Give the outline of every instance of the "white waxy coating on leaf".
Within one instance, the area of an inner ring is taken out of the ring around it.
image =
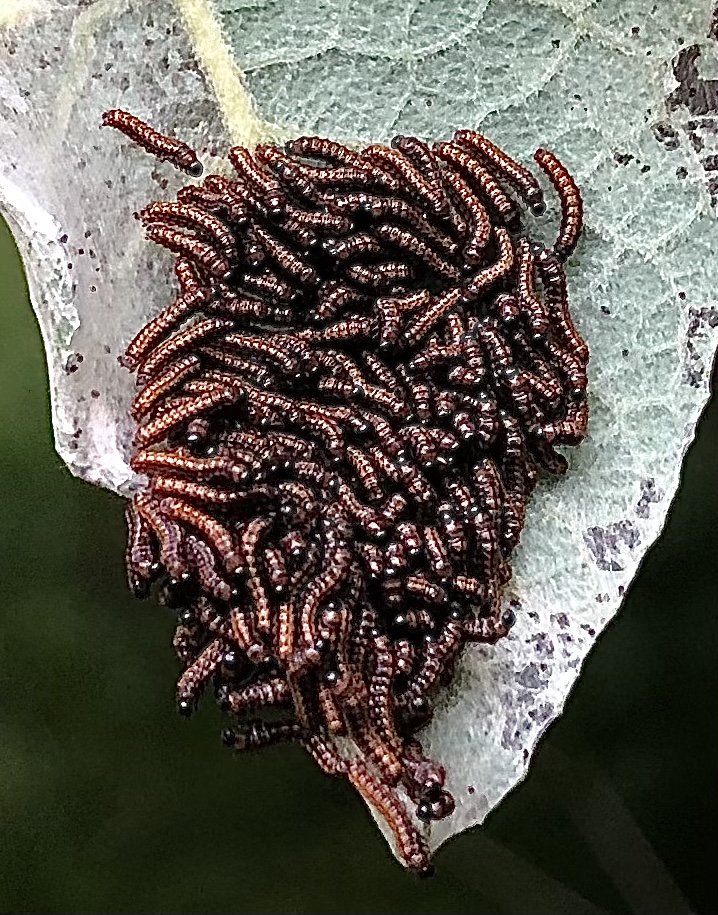
[[[586,231],[567,269],[572,312],[591,349],[589,437],[568,455],[571,469],[563,481],[542,480],[531,502],[506,601],[516,601],[518,622],[510,637],[492,648],[470,648],[424,739],[426,750],[446,766],[457,812],[432,827],[432,847],[482,818],[524,775],[540,734],[558,714],[594,640],[617,610],[644,553],[659,532],[678,483],[681,462],[705,400],[718,331],[718,235],[703,170],[718,144],[709,130],[701,153],[689,141],[691,114],[680,100],[667,107],[666,98],[678,88],[671,64],[681,48],[696,44],[715,69],[716,47],[707,37],[710,5],[682,0],[651,10],[638,0],[538,3],[514,0],[407,5],[369,0],[300,5],[289,0],[241,6],[228,0],[217,4],[230,55],[213,20],[201,28],[205,0],[181,0],[178,12],[168,0],[128,3],[6,2],[0,22],[0,204],[16,233],[48,354],[57,450],[77,475],[125,493],[133,486],[127,459],[133,381],[116,359],[136,331],[175,295],[170,256],[146,243],[132,214],[150,200],[171,198],[186,178],[99,126],[102,110],[121,106],[195,146],[211,170],[237,135],[264,140],[277,134],[317,133],[355,142],[387,141],[398,132],[443,140],[459,127],[478,127],[527,165],[537,145],[552,148],[579,179],[586,205]],[[558,208],[549,189],[552,205],[531,231],[548,240],[556,230]],[[253,98],[230,99],[232,86],[243,92],[239,71]]]

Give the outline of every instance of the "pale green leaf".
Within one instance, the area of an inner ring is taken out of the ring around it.
[[[718,66],[707,1],[685,0],[654,4],[643,0],[413,0],[328,0],[307,4],[283,0],[221,0],[214,9],[204,0],[4,0],[0,12],[0,206],[15,230],[47,349],[57,451],[77,475],[125,493],[132,488],[127,462],[132,379],[116,360],[136,330],[173,297],[170,260],[145,243],[133,213],[151,198],[171,197],[182,181],[175,172],[98,127],[103,109],[121,106],[195,145],[212,169],[229,144],[316,132],[352,142],[387,141],[398,132],[439,140],[459,127],[479,127],[512,154],[527,161],[538,144],[552,148],[578,177],[586,202],[587,229],[569,268],[569,290],[578,326],[590,345],[591,422],[588,440],[570,454],[571,472],[560,482],[543,481],[532,500],[507,599],[521,605],[512,636],[492,649],[471,648],[424,739],[429,753],[446,765],[458,810],[432,828],[431,846],[476,823],[524,776],[540,734],[560,712],[588,651],[614,614],[647,548],[659,533],[678,484],[681,462],[705,400],[718,331],[718,237],[708,181],[718,148],[715,131],[696,106],[717,92],[707,81]],[[672,66],[682,48],[699,46],[698,77],[680,86]],[[546,238],[556,229],[556,205],[534,228]]]

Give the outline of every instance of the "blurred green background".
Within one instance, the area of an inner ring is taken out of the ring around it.
[[[0,628],[0,912],[65,913],[538,913],[714,913],[718,907],[716,668],[716,568],[718,403],[709,407],[685,467],[683,484],[665,533],[651,551],[619,617],[598,643],[564,715],[545,738],[527,780],[491,815],[485,827],[460,836],[439,852],[434,879],[419,881],[397,866],[364,807],[347,785],[325,777],[299,748],[276,748],[252,757],[235,757],[219,744],[220,716],[209,701],[189,723],[174,712],[173,686],[178,667],[170,643],[174,623],[169,610],[134,600],[126,589],[123,568],[124,525],[121,500],[72,478],[53,450],[46,378],[40,339],[12,237],[0,222],[0,304],[4,321],[0,341],[0,576],[4,593]]]

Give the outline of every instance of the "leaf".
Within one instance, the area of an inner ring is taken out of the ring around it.
[[[220,0],[214,12],[205,0],[120,4],[99,0],[5,0],[0,16],[0,107],[4,128],[0,146],[0,206],[16,233],[47,352],[57,450],[74,474],[126,494],[134,484],[127,464],[131,378],[116,359],[137,329],[172,298],[170,262],[144,242],[132,214],[150,199],[170,197],[183,181],[169,168],[97,128],[103,109],[122,106],[196,146],[212,170],[229,144],[314,132],[353,142],[386,141],[401,131],[436,140],[463,126],[477,127],[525,162],[538,144],[552,148],[578,177],[586,203],[587,229],[569,268],[569,291],[577,324],[590,345],[591,423],[587,442],[569,455],[570,472],[562,481],[543,480],[533,498],[506,599],[520,612],[512,636],[490,649],[470,648],[424,739],[429,754],[446,765],[458,810],[432,827],[431,846],[476,823],[524,776],[540,734],[560,712],[590,647],[618,609],[643,556],[660,531],[678,484],[681,464],[706,397],[718,326],[715,196],[717,82],[709,77],[718,60],[707,5],[685,0],[652,6],[638,1],[497,0],[400,4],[375,0],[333,0],[300,6],[285,0]],[[556,206],[534,228],[548,238],[555,230]]]

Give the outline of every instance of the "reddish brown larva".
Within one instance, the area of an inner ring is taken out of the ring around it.
[[[447,201],[440,188],[426,180],[419,170],[403,155],[399,151],[378,145],[367,147],[362,156],[373,163],[386,168],[398,175],[411,194],[437,215],[446,215],[448,211]]]
[[[184,501],[174,497],[163,497],[159,503],[160,510],[167,514],[172,519],[185,523],[202,534],[216,552],[230,574],[236,573],[241,567],[241,559],[236,547],[235,540],[229,530],[211,516]]]
[[[200,417],[207,411],[215,408],[221,404],[230,404],[236,402],[239,393],[232,388],[219,386],[211,391],[188,399],[180,404],[155,417],[145,424],[139,427],[135,435],[135,445],[143,448],[163,440],[172,430],[196,417]]]
[[[562,215],[561,225],[558,238],[554,245],[554,251],[561,260],[566,260],[573,252],[580,237],[583,221],[583,203],[579,188],[572,176],[558,158],[548,150],[541,148],[536,151],[534,158],[541,168],[545,171],[558,193],[561,201]]]
[[[464,257],[468,265],[473,266],[480,263],[485,248],[491,236],[491,220],[486,210],[477,196],[458,174],[452,172],[448,172],[445,180],[464,208],[471,222],[471,235],[464,249]]]
[[[465,288],[465,293],[472,297],[477,296],[492,286],[509,272],[513,266],[514,260],[514,250],[512,241],[508,230],[499,226],[494,230],[499,246],[499,256],[495,263],[476,274],[468,283]]]
[[[518,163],[485,137],[474,131],[466,130],[459,130],[454,137],[454,142],[461,146],[465,146],[479,153],[480,157],[497,168],[499,172],[521,195],[531,208],[534,215],[540,215],[544,212],[545,206],[542,189],[535,177],[524,167]]]
[[[265,172],[255,161],[250,151],[242,147],[234,147],[228,151],[228,157],[241,179],[245,180],[255,192],[261,195],[269,212],[278,212],[282,210],[286,202],[285,195],[279,183]]]
[[[146,385],[133,401],[130,411],[134,419],[139,420],[149,412],[157,401],[173,390],[189,377],[199,371],[202,362],[195,354],[179,359],[167,366],[167,368]]]
[[[331,140],[314,136],[303,136],[287,143],[287,150],[297,156],[308,158],[323,159],[333,165],[353,166],[360,162],[360,155],[343,145]]]
[[[149,585],[158,567],[159,554],[153,541],[151,528],[147,521],[137,510],[136,505],[130,504],[126,510],[126,519],[128,534],[126,553],[126,567],[130,586],[137,596],[144,596],[148,593]]]
[[[189,228],[197,231],[221,248],[225,257],[229,263],[234,262],[236,255],[234,234],[221,220],[201,207],[187,203],[155,202],[146,207],[141,211],[140,215],[145,222],[150,224],[157,222]]]
[[[409,345],[413,345],[419,342],[430,330],[440,318],[461,301],[463,292],[458,288],[454,288],[435,299],[422,314],[411,323],[404,333],[404,340]]]
[[[138,145],[157,158],[165,160],[194,177],[200,177],[203,171],[203,167],[196,154],[187,144],[159,133],[137,117],[120,109],[112,109],[103,113],[102,118],[103,126],[109,126],[118,129]]]
[[[434,154],[428,145],[415,137],[402,135],[394,138],[391,144],[393,148],[398,150],[420,171],[432,192],[428,198],[431,208],[440,215],[448,215],[449,211],[448,200],[443,185],[444,174]]]
[[[194,704],[207,681],[217,670],[222,662],[225,651],[225,646],[221,640],[217,639],[208,645],[192,663],[187,667],[178,681],[176,693],[180,710],[184,712],[186,704]]]
[[[376,255],[382,251],[382,247],[379,241],[367,233],[358,233],[332,242],[325,242],[324,248],[332,257],[341,262],[368,255]]]
[[[208,243],[163,224],[149,224],[145,230],[147,238],[159,244],[197,264],[199,268],[205,270],[211,276],[220,279],[226,279],[231,275],[232,265],[225,255]]]
[[[518,302],[519,306],[526,314],[527,322],[533,333],[540,337],[545,335],[549,326],[549,317],[546,307],[537,297],[535,287],[535,268],[534,259],[528,240],[523,239],[519,248],[519,257]]]
[[[255,229],[255,236],[266,252],[286,274],[299,283],[313,285],[319,281],[316,272],[307,262],[297,255],[289,248],[277,240],[267,231],[258,225]]]
[[[212,337],[216,336],[222,332],[231,330],[233,326],[231,322],[220,319],[208,319],[196,322],[156,344],[153,350],[146,354],[139,348],[145,359],[140,363],[138,371],[140,382],[144,384],[154,378],[158,370],[164,368],[172,359]]]
[[[159,561],[173,580],[180,580],[187,574],[187,565],[184,553],[183,534],[179,525],[165,513],[155,501],[142,495],[134,498],[133,507],[149,526],[157,539],[159,546]]]
[[[430,270],[448,281],[456,281],[459,277],[459,272],[457,268],[446,260],[421,239],[408,230],[392,224],[387,224],[376,227],[375,232],[376,238],[380,241],[396,247],[405,252],[413,259],[418,259]]]
[[[517,217],[517,210],[514,204],[488,170],[464,150],[452,143],[446,142],[435,144],[434,150],[441,159],[448,163],[459,166],[460,170],[473,182],[473,187],[479,194],[483,194],[508,225],[514,225]]]

